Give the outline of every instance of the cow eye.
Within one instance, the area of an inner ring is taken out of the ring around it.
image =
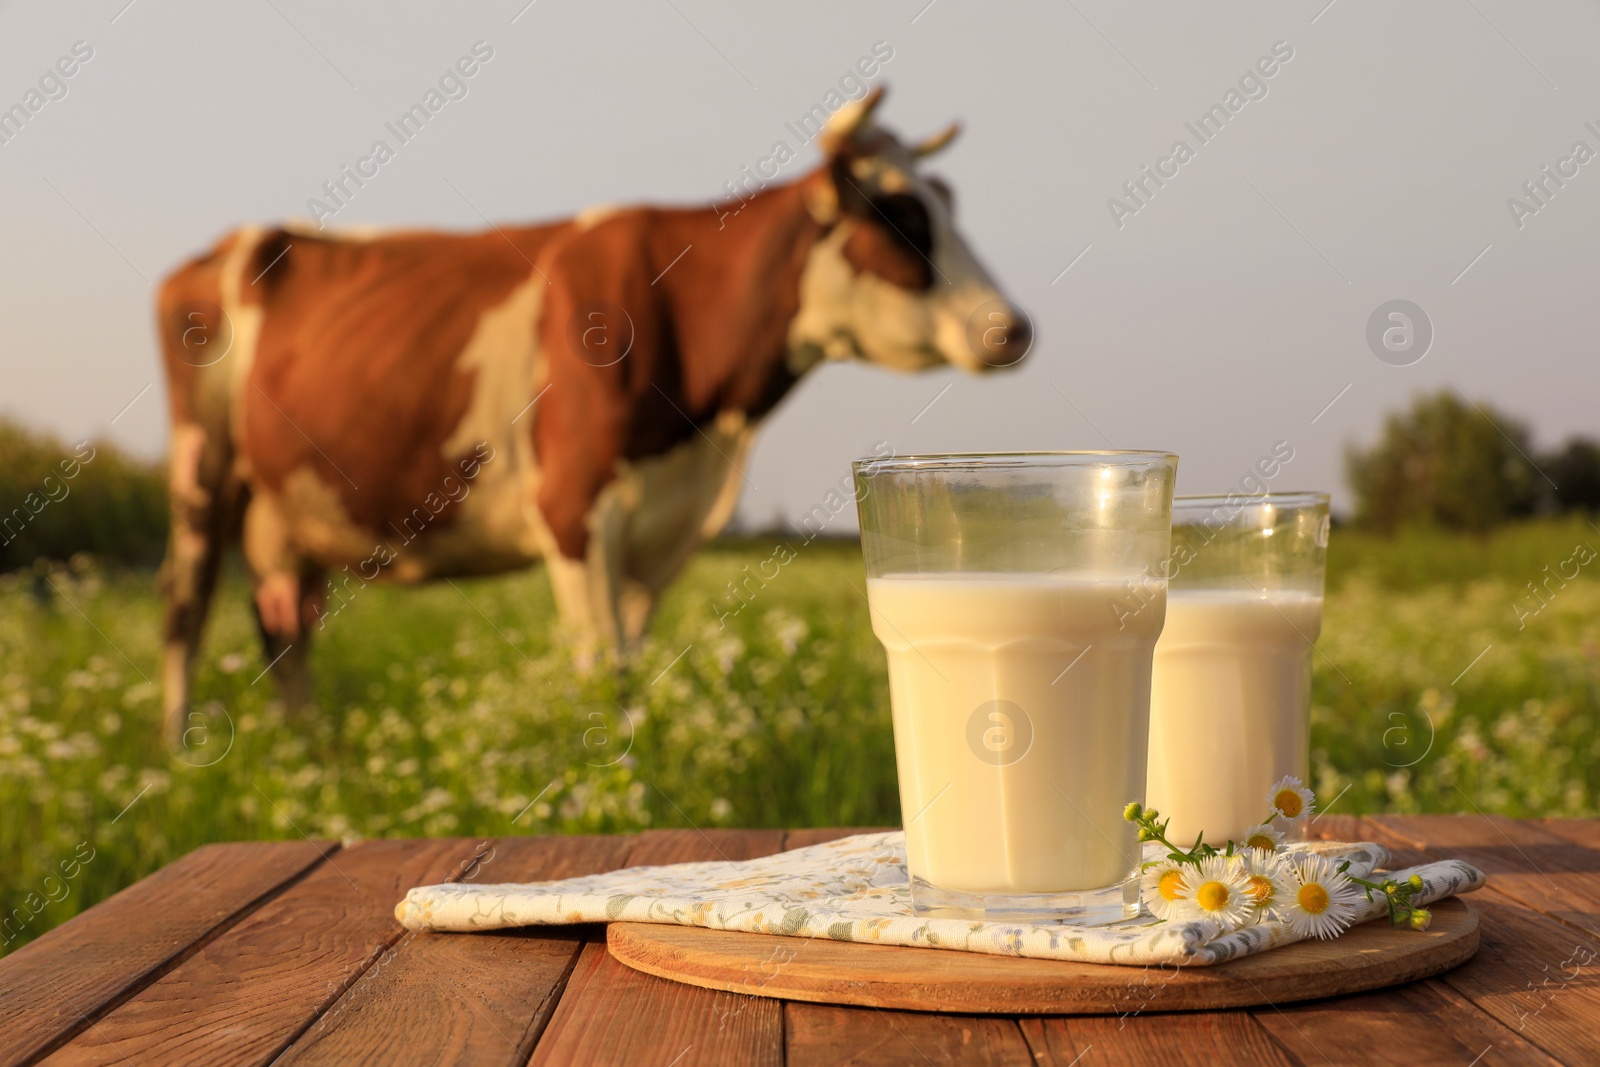
[[[933,251],[931,221],[927,209],[916,196],[902,193],[879,196],[871,200],[871,206],[878,220],[888,226],[896,241],[925,259],[931,259]]]

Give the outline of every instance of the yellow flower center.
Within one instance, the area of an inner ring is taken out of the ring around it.
[[[1230,888],[1226,884],[1216,881],[1209,881],[1201,885],[1196,892],[1195,897],[1196,904],[1204,911],[1218,911],[1227,907],[1231,898]]]
[[[1259,849],[1271,852],[1276,850],[1277,844],[1275,840],[1266,834],[1258,834],[1247,838],[1245,844],[1250,848]]]
[[[1291,819],[1298,818],[1303,810],[1302,799],[1298,793],[1288,788],[1279,792],[1274,799],[1274,807],[1287,818]]]
[[[1183,873],[1178,870],[1171,870],[1162,874],[1158,881],[1158,892],[1168,902],[1176,901],[1183,882]]]
[[[1302,910],[1310,914],[1319,915],[1325,912],[1329,908],[1330,898],[1327,890],[1323,885],[1316,883],[1309,883],[1299,889],[1297,895],[1297,901]]]
[[[1247,892],[1258,905],[1270,903],[1274,896],[1274,887],[1271,879],[1264,875],[1256,874],[1248,877]]]

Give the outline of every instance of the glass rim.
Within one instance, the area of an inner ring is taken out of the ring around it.
[[[1173,495],[1173,507],[1175,516],[1180,507],[1212,506],[1245,509],[1266,505],[1287,508],[1292,508],[1321,505],[1331,505],[1331,494],[1323,491],[1291,490],[1261,494],[1219,493]]]
[[[1179,456],[1174,453],[1156,450],[1039,450],[1041,451],[932,453],[886,457],[863,457],[852,461],[852,471],[862,474],[876,474],[889,471],[1001,469],[1104,466],[1115,467],[1135,467],[1177,463]]]

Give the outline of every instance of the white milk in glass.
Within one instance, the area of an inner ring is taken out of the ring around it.
[[[1168,839],[1186,846],[1202,831],[1210,844],[1240,838],[1244,830],[1267,817],[1267,790],[1286,774],[1307,780],[1311,643],[1320,633],[1323,598],[1312,593],[1275,591],[1264,596],[1251,590],[1191,590],[1169,589],[1165,628],[1157,645],[1153,670],[1147,803],[1171,820]]]
[[[869,578],[873,629],[887,650],[900,793],[911,873],[940,888],[975,894],[1052,893],[1104,888],[1124,880],[1138,861],[1136,829],[1121,817],[1126,803],[1143,795],[1151,658],[1164,616],[1164,591],[1158,589],[1141,610],[1120,620],[1111,605],[1126,600],[1123,579],[1085,580],[1037,574],[933,574]]]

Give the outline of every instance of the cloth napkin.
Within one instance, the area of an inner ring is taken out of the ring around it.
[[[467,932],[523,926],[623,921],[663,923],[758,933],[1098,963],[1146,966],[1156,964],[1210,965],[1300,941],[1287,922],[1269,921],[1226,933],[1214,921],[1161,922],[1145,917],[1098,928],[1054,923],[1010,923],[919,916],[912,910],[902,831],[854,836],[747,861],[711,861],[624,869],[603,874],[532,884],[442,884],[412,888],[396,908],[396,918],[410,930]],[[1418,873],[1425,886],[1412,900],[1424,904],[1482,887],[1486,876],[1465,861],[1445,860],[1390,873],[1398,881]],[[1363,878],[1388,864],[1390,853],[1378,844],[1316,842],[1295,846],[1293,852],[1316,852],[1350,862],[1349,873]],[[1382,898],[1359,902],[1358,923],[1388,915]],[[1146,859],[1161,859],[1159,850],[1147,846]]]

